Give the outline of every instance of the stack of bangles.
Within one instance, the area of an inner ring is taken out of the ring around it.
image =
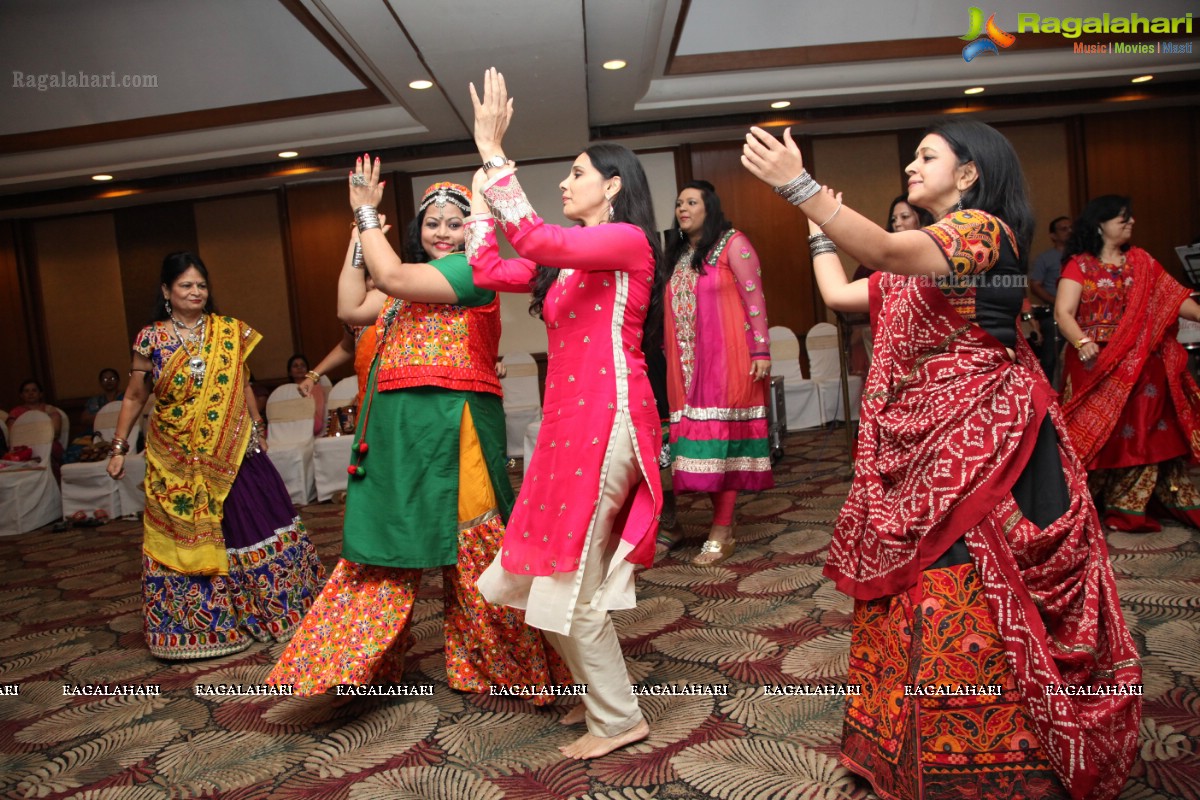
[[[319,382],[321,378],[321,374],[313,370],[309,370],[305,375],[305,377],[311,380],[315,383]]]
[[[837,248],[835,244],[828,236],[823,233],[809,235],[810,256],[814,259],[818,256],[823,254],[830,253],[836,254]]]
[[[357,207],[354,211],[356,224],[360,234],[370,229],[382,227],[381,226],[376,208],[370,205],[363,205]]]
[[[798,176],[786,184],[774,187],[774,191],[792,204],[799,206],[820,192],[821,187],[806,170],[802,170]]]
[[[261,434],[265,432],[267,428],[267,424],[264,420],[260,419],[252,423],[255,430]]]
[[[111,444],[109,454],[109,458],[120,456],[125,456],[130,450],[130,446],[126,438],[114,435]]]

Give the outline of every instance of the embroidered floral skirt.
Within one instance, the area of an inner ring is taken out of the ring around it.
[[[851,696],[847,705],[842,746],[843,760],[851,769],[869,779],[882,798],[924,800],[970,797],[980,800],[1006,800],[1013,797],[1046,798],[1067,796],[1030,724],[985,599],[980,579],[972,563],[923,571],[920,584],[908,592],[871,601],[856,601],[851,645],[849,683],[861,685],[861,696]]]
[[[412,612],[423,570],[362,565],[342,559],[327,584],[267,680],[276,684],[292,684],[296,695],[320,694],[340,684],[398,683],[402,680],[404,656],[409,647]],[[478,576],[491,562],[505,531],[499,516],[494,516],[460,531],[458,565],[443,568],[445,656],[449,687],[462,691],[485,692],[493,685],[570,683],[570,673],[538,631],[525,625],[522,612],[487,603],[476,587]],[[550,703],[554,698],[542,695],[533,700],[538,704]]]
[[[143,581],[144,631],[151,654],[163,659],[200,659],[240,652],[256,641],[288,640],[314,600],[324,579],[324,571],[300,519],[296,515],[284,484],[269,459],[263,456],[246,456],[225,502],[222,523],[229,564],[228,576],[198,576],[178,573],[143,553]]]

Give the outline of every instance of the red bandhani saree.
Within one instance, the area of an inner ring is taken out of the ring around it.
[[[868,777],[883,797],[1038,797],[1112,798],[1120,794],[1136,751],[1141,673],[1137,653],[1121,615],[1101,526],[1087,490],[1086,471],[1064,436],[1065,426],[1036,358],[1020,337],[1015,365],[999,341],[963,316],[932,279],[878,274],[870,283],[876,352],[864,394],[854,481],[834,532],[825,574],[856,601],[850,680],[863,688],[848,704],[842,754],[849,767]],[[1057,457],[1069,501],[1065,514],[1043,528],[1025,518],[1011,493],[1036,448],[1047,415],[1058,434]],[[975,212],[959,212],[942,232],[978,225],[969,215],[986,217],[974,233],[983,237],[999,221]],[[962,539],[970,561],[938,569],[933,564]],[[984,271],[996,262],[999,235],[993,236],[991,257],[979,253],[980,242],[964,242]]]
[[[1126,418],[1124,412],[1144,372],[1152,361],[1159,358],[1165,367],[1165,376],[1174,412],[1193,458],[1200,458],[1200,391],[1187,369],[1187,353],[1176,338],[1179,307],[1191,292],[1169,275],[1157,261],[1141,248],[1131,248],[1126,255],[1133,281],[1126,291],[1117,327],[1093,365],[1083,365],[1074,349],[1068,348],[1065,369],[1063,408],[1070,438],[1081,460],[1091,468]],[[1078,314],[1082,318],[1087,316],[1088,285],[1095,257],[1084,254],[1077,257],[1064,268],[1064,275],[1084,284],[1084,293]],[[1148,432],[1134,430],[1134,436]]]

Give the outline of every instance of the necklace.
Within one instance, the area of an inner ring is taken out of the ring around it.
[[[181,324],[172,314],[171,322],[176,336],[188,357],[188,364],[190,373],[196,386],[201,385],[205,374],[206,364],[204,360],[200,355],[204,331],[205,316],[203,316],[191,327]],[[189,346],[189,342],[196,347],[195,355]],[[181,332],[180,327],[189,332],[186,336]]]

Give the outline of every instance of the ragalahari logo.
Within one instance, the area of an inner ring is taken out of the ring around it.
[[[968,32],[959,39],[970,42],[963,49],[962,54],[965,61],[970,62],[977,56],[984,53],[999,54],[998,46],[1002,48],[1008,48],[1016,41],[1016,37],[1004,31],[997,26],[995,20],[995,13],[989,16],[984,25],[984,14],[978,7],[969,7],[970,18]]]

